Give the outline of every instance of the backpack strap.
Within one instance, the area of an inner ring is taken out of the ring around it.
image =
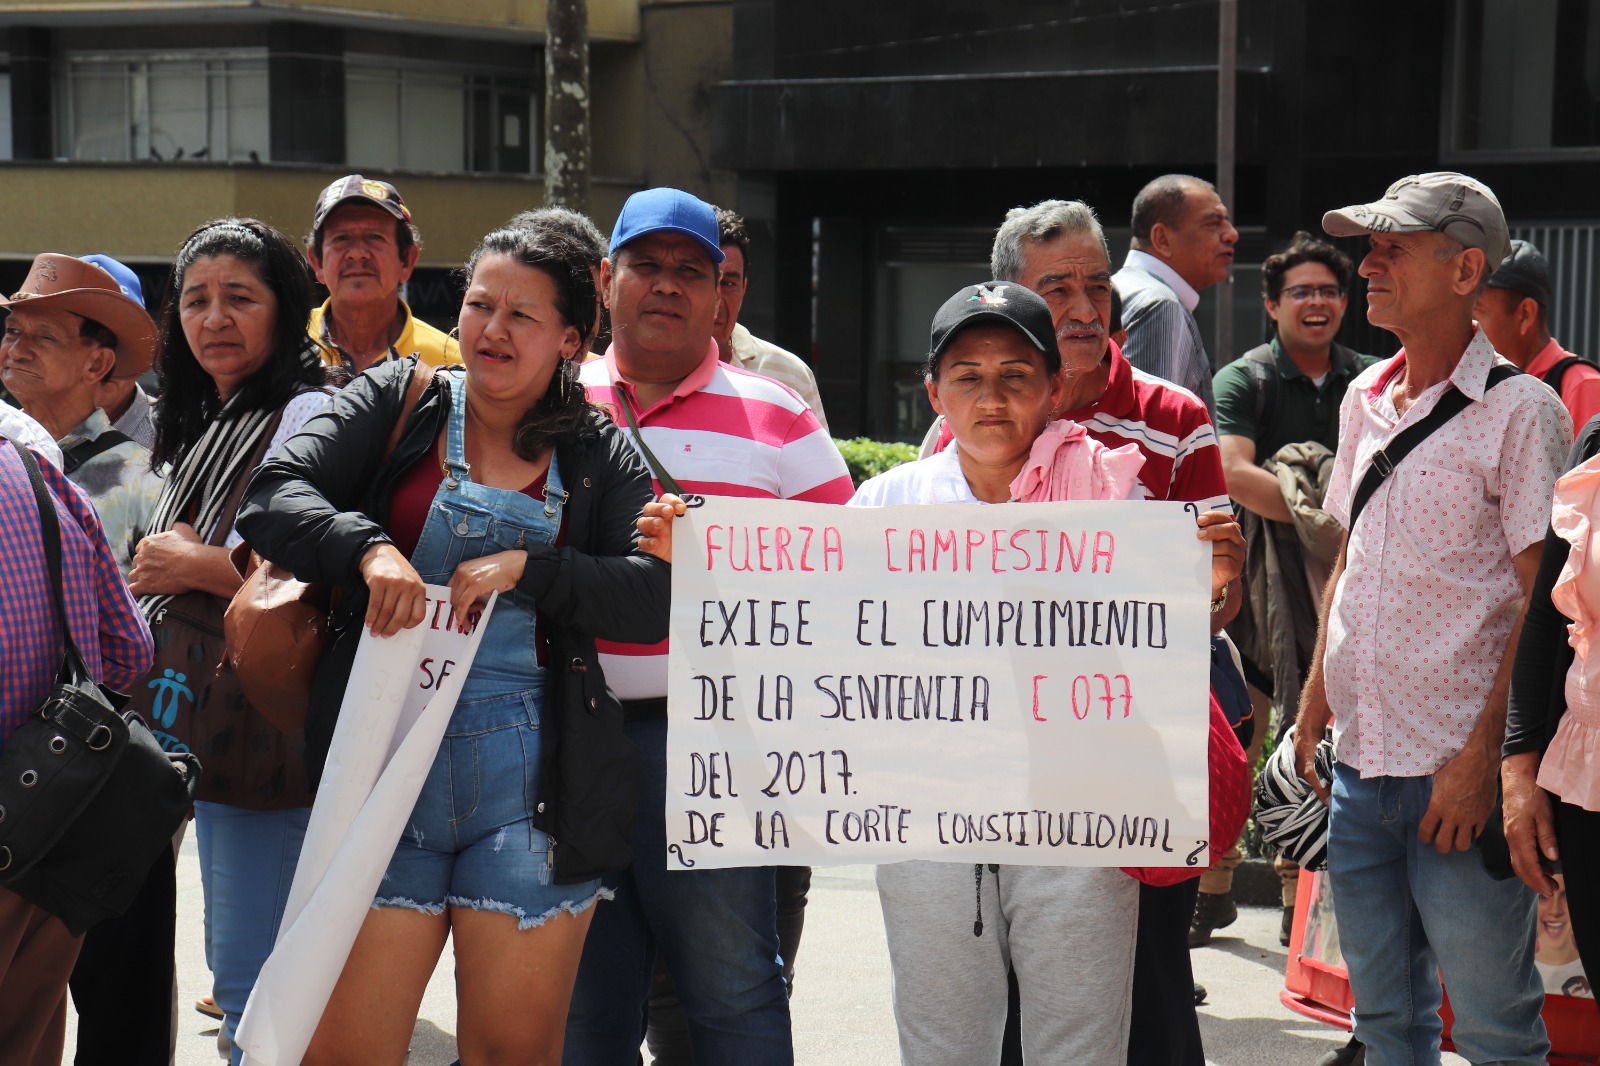
[[[90,460],[103,453],[130,441],[130,437],[123,433],[114,429],[109,429],[91,440],[84,440],[63,451],[63,471],[69,477]]]
[[[1267,413],[1276,409],[1276,397],[1279,375],[1271,344],[1267,343],[1250,349],[1243,357],[1255,388],[1254,424],[1258,438],[1263,436],[1263,421]]]
[[[1348,375],[1352,379],[1365,369],[1361,356],[1353,350],[1335,342],[1330,348],[1330,368]]]
[[[1360,515],[1367,503],[1399,463],[1431,434],[1469,406],[1472,401],[1451,384],[1427,415],[1392,438],[1386,446],[1375,453],[1353,497],[1348,528],[1353,531]],[[1485,394],[1501,382],[1522,373],[1513,366],[1499,362],[1490,369],[1485,386]]]
[[[1541,381],[1560,395],[1563,381],[1566,374],[1572,367],[1589,362],[1585,359],[1577,356],[1567,356],[1558,361],[1541,376]]]

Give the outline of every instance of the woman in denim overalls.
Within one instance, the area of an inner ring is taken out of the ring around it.
[[[599,879],[558,885],[553,876],[554,842],[530,820],[540,802],[540,753],[559,712],[562,678],[544,662],[547,624],[522,580],[532,552],[544,566],[570,529],[589,528],[566,514],[569,486],[589,490],[591,479],[621,481],[633,474],[648,493],[642,471],[562,470],[553,446],[595,417],[583,400],[572,361],[586,352],[597,303],[592,279],[573,242],[547,233],[509,227],[489,235],[471,260],[459,326],[464,367],[439,373],[447,413],[432,447],[396,462],[384,540],[363,551],[359,567],[370,597],[364,624],[381,637],[423,621],[426,583],[448,584],[457,616],[465,618],[497,590],[500,594],[438,753],[304,1062],[308,1063],[403,1063],[421,997],[448,935],[454,936],[463,1063],[559,1062],[567,1007],[593,905],[602,895]],[[669,509],[650,503],[638,529],[651,533],[638,546],[667,558]],[[345,438],[371,429],[353,406],[329,441],[333,455]],[[572,550],[600,554],[594,544],[577,543]],[[349,390],[374,389],[378,377]]]

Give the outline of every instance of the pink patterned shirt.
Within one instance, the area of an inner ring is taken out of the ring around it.
[[[1335,757],[1367,776],[1429,776],[1460,751],[1484,708],[1523,599],[1513,560],[1515,554],[1542,541],[1550,518],[1551,495],[1572,436],[1569,416],[1557,396],[1534,377],[1519,374],[1485,393],[1487,373],[1498,358],[1482,332],[1477,330],[1448,382],[1430,388],[1399,418],[1389,389],[1406,353],[1371,366],[1353,381],[1343,401],[1337,462],[1326,494],[1326,508],[1346,527],[1354,490],[1375,452],[1401,430],[1427,415],[1451,383],[1475,402],[1438,429],[1406,457],[1370,499],[1350,540],[1346,564],[1330,613],[1324,669],[1327,694],[1335,719]]]

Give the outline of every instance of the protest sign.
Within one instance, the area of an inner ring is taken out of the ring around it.
[[[392,637],[361,636],[274,950],[261,970],[235,1038],[248,1066],[292,1066],[301,1062],[432,764],[494,606],[496,593],[476,616],[461,620],[452,612],[448,587],[429,584],[425,621]]]
[[[842,508],[782,501],[713,498],[675,522],[666,816],[670,868],[899,862],[910,859],[1043,865],[1208,866],[1207,766],[1210,548],[1196,537],[1193,511],[1178,503],[1126,502]]]

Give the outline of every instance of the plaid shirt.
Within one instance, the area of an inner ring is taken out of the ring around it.
[[[24,465],[10,445],[0,441],[0,581],[7,590],[8,601],[0,616],[0,645],[7,668],[0,672],[0,746],[49,692],[61,660],[62,645],[45,558],[36,500]],[[70,628],[94,679],[112,688],[126,690],[148,672],[154,654],[151,635],[123,579],[89,498],[50,463],[40,462],[43,479],[54,500],[61,528],[64,601]]]

